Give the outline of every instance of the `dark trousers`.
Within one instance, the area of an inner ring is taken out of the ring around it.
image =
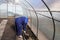
[[[16,34],[17,36],[22,35],[22,30],[26,31],[26,25],[28,24],[24,23],[23,24],[18,22],[19,23],[15,22],[16,28]]]

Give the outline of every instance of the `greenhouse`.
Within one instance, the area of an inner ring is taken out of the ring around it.
[[[22,34],[23,38],[22,39],[25,40],[60,40],[60,17],[59,19],[60,15],[59,12],[60,14],[60,0],[0,0],[0,40],[22,40],[20,39],[17,39],[16,34],[16,28],[15,19],[18,17],[29,17],[28,20],[29,21],[27,25],[26,26],[26,30],[29,35],[28,37],[25,37],[25,35],[22,31]],[[21,26],[20,23],[19,25]],[[30,18],[30,22],[29,20]]]

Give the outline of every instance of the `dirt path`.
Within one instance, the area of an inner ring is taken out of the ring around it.
[[[14,22],[12,21],[14,20],[8,19],[8,22],[6,26],[2,37],[1,40],[15,40],[16,35],[14,31],[11,26],[11,24],[12,26]]]

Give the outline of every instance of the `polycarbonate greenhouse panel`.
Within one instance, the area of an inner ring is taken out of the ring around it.
[[[37,32],[38,30],[42,31],[45,36],[50,40],[52,40],[54,30],[52,18],[49,11],[48,10],[46,6],[47,5],[43,5],[45,4],[40,0],[0,0],[0,18],[7,18],[9,16],[16,16],[14,15],[21,16],[22,15],[27,17],[30,16],[31,17],[31,21],[30,25],[32,26],[33,25],[36,29],[35,35],[37,36]],[[48,6],[53,16],[55,24],[55,40],[60,40],[60,0],[44,0],[44,1]],[[38,20],[37,22],[37,17],[38,15]],[[33,28],[31,27],[31,29],[35,29]],[[37,16],[36,15],[37,13]],[[38,24],[38,25],[37,26],[37,24]],[[37,30],[37,28],[38,28],[38,29]]]

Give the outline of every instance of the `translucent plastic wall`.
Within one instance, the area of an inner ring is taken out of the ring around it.
[[[7,18],[8,16],[15,16],[16,14],[17,16],[26,16],[27,18],[29,16],[31,17],[31,22],[30,22],[31,29],[35,30],[34,28],[36,28],[36,31],[34,32],[37,37],[37,34],[40,34],[36,32],[39,30],[40,31],[50,40],[52,40],[53,37],[54,27],[53,26],[52,18],[49,11],[48,11],[47,7],[44,4],[41,0],[27,0],[25,1],[25,0],[22,0],[22,1],[16,3],[14,0],[13,1],[10,1],[7,3],[7,1],[4,1],[4,0],[0,0],[0,18],[4,17],[3,18]],[[44,0],[45,2],[48,6],[51,12],[52,12],[55,23],[55,40],[60,40],[60,18],[59,18],[60,17],[60,0]],[[37,16],[38,16],[38,19],[37,19]],[[38,15],[36,16],[36,14]],[[35,11],[37,11],[35,12]],[[32,26],[34,26],[32,27]],[[33,27],[35,27],[33,28]]]
[[[43,32],[46,36],[48,38],[51,40],[52,40],[53,34],[53,26],[52,19],[50,19],[44,16],[41,16],[45,14],[45,15],[49,15],[51,17],[49,14],[49,12],[41,12],[38,14],[39,18],[39,30]],[[41,13],[42,15],[40,15]]]
[[[11,3],[7,3],[8,7],[8,16],[14,16],[15,12],[15,5],[14,4],[10,2]]]
[[[50,14],[49,16],[49,12],[38,12],[39,14],[38,13],[39,19],[39,30],[43,32],[46,36],[48,39],[52,40],[53,34],[53,29],[54,31],[52,20]],[[59,40],[60,38],[60,31],[59,33],[60,28],[59,25],[60,27],[59,15],[60,15],[59,12],[52,12],[52,13],[54,17],[55,20],[56,18],[55,23],[56,28],[55,31],[56,29],[55,34],[55,40]]]
[[[25,12],[23,13],[27,13],[25,15],[31,18],[31,22],[29,23],[31,27],[29,28],[33,29],[33,25],[36,29],[36,31],[34,33],[37,37],[37,18],[35,12],[28,9],[30,9],[34,10],[31,6],[29,2],[27,1],[23,1],[23,2],[25,6],[23,10],[25,9]]]
[[[0,0],[0,18],[6,18],[7,17],[7,4],[3,2],[3,0],[2,1]],[[5,1],[6,2],[6,1]],[[3,3],[2,2],[3,2]],[[3,17],[4,16],[4,17]]]
[[[34,13],[33,10],[34,12],[33,8],[30,12],[32,15],[32,26],[33,24],[36,29],[38,27],[38,30],[42,31],[40,32],[43,32],[44,35],[50,40],[52,40],[53,39],[54,29],[52,18],[49,11],[48,10],[46,6],[47,5],[43,5],[45,4],[40,0],[36,0],[32,1],[34,0],[28,0],[30,1],[27,0],[34,8],[37,13],[38,17],[38,19],[39,26],[37,26],[36,27],[37,23],[36,21],[38,20],[35,20],[36,19],[36,15],[32,13]],[[44,0],[45,2],[48,6],[50,10],[53,15],[53,16],[55,23],[55,28],[56,26],[55,31],[55,38],[54,39],[56,40],[60,40],[60,31],[59,33],[60,26],[59,28],[60,24],[60,17],[59,19],[60,15],[60,7],[59,3],[60,1],[59,0],[55,1],[57,0],[46,0],[48,1]],[[35,19],[34,18],[35,15]],[[34,28],[33,27],[33,29],[34,29]],[[37,30],[36,30],[36,31],[37,31]]]
[[[9,16],[13,16],[15,12],[15,9],[13,3],[8,1],[9,0],[0,0],[0,18],[8,18]]]
[[[60,28],[60,17],[59,19],[60,15],[60,12],[52,12],[55,20],[56,19],[59,21],[55,21],[56,29],[56,33],[55,40],[59,40],[60,38],[60,30],[59,32]]]

